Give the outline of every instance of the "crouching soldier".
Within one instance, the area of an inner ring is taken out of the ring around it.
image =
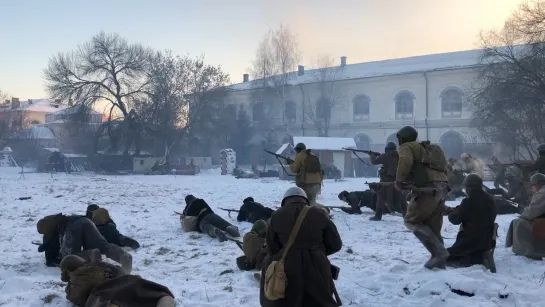
[[[259,220],[268,220],[271,216],[271,215],[274,210],[266,207],[260,203],[254,201],[253,197],[248,197],[243,200],[243,205],[240,207],[239,212],[237,217],[237,221],[240,222],[246,221],[247,222],[254,223]]]
[[[267,254],[266,246],[265,245],[267,230],[267,223],[263,220],[257,220],[254,224],[250,232],[246,233],[243,237],[242,249],[245,255],[237,258],[237,265],[239,269],[247,271],[256,269],[261,270],[263,261]]]
[[[182,225],[182,229],[187,232],[192,231],[196,231],[208,234],[211,238],[216,238],[221,242],[228,240],[226,234],[232,237],[241,237],[238,228],[232,225],[216,214],[213,211],[203,199],[199,199],[192,195],[187,195],[185,198],[186,205],[180,218],[180,221]]]
[[[511,221],[506,238],[506,248],[511,247],[514,254],[537,260],[541,260],[545,255],[545,174],[537,173],[530,178],[531,187],[534,193],[529,206],[525,208],[520,217]]]
[[[39,252],[45,252],[46,261],[46,265],[51,266],[57,266],[63,258],[69,255],[76,255],[88,250],[97,249],[102,253],[112,260],[121,264],[124,270],[130,273],[132,269],[132,256],[116,245],[108,243],[107,241],[100,233],[93,222],[84,216],[66,216],[61,213],[60,214],[47,216],[38,221],[37,226],[38,233],[43,234],[43,243],[39,247]]]
[[[495,221],[497,215],[496,211],[495,200],[493,196],[484,191],[482,178],[475,174],[470,174],[464,179],[463,186],[467,193],[468,197],[462,200],[459,206],[453,209],[449,209],[448,220],[455,225],[460,225],[460,229],[457,236],[454,244],[447,250],[450,254],[446,261],[448,266],[459,267],[466,267],[477,264],[482,264],[494,274],[496,271],[493,255],[496,244],[497,229],[498,225]]]
[[[103,262],[99,259],[86,259],[73,255],[69,255],[64,258],[60,264],[61,274],[61,280],[68,283],[65,290],[67,300],[77,306],[84,307],[175,307],[174,297],[170,290],[166,287],[148,280],[142,279],[140,276],[127,274],[122,268],[108,263]]]
[[[86,216],[87,218],[91,219],[101,234],[109,243],[114,244],[121,247],[129,247],[133,249],[137,249],[141,246],[137,241],[129,237],[124,236],[118,231],[115,223],[111,218],[107,209],[98,207],[97,205],[89,205],[87,209]]]
[[[342,201],[348,204],[351,208],[341,208],[342,211],[351,214],[362,214],[361,208],[364,207],[370,208],[371,210],[375,211],[376,205],[376,194],[373,190],[369,189],[365,191],[352,191],[354,192],[343,191],[339,193],[338,198]]]

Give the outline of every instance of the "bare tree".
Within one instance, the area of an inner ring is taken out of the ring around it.
[[[332,56],[319,56],[316,61],[316,69],[310,72],[314,79],[312,83],[308,84],[300,84],[299,87],[305,97],[304,104],[304,117],[309,121],[315,125],[319,135],[325,137],[329,136],[329,131],[333,110],[343,96],[340,90],[338,80],[342,75],[343,71],[343,67],[338,66],[334,66],[334,62]]]
[[[262,119],[270,119],[272,115],[278,111],[275,107],[274,102],[280,100],[283,122],[286,122],[284,104],[287,97],[287,88],[292,74],[296,69],[300,56],[297,40],[295,35],[287,26],[281,25],[278,29],[269,31],[260,43],[256,52],[256,57],[253,63],[252,72],[253,81],[252,85],[254,89],[252,100],[255,102],[264,104],[265,113]]]
[[[63,100],[73,99],[76,103],[91,107],[98,101],[108,101],[111,106],[108,113],[109,121],[113,120],[118,113],[125,119],[130,119],[130,111],[132,103],[142,95],[149,83],[146,75],[150,51],[139,44],[129,44],[127,40],[116,34],[107,34],[101,31],[88,42],[78,46],[76,50],[66,53],[60,53],[49,60],[48,66],[44,72],[47,90],[52,97]],[[108,130],[110,134],[112,126],[108,124]],[[125,152],[129,152],[126,147]]]
[[[522,4],[517,12],[508,20],[500,31],[492,31],[480,34],[483,51],[480,61],[482,67],[479,72],[475,86],[471,89],[467,105],[472,112],[473,124],[481,133],[486,140],[502,143],[513,150],[514,158],[533,158],[535,154],[535,144],[545,142],[545,124],[542,119],[545,115],[545,47],[544,41],[545,27],[545,4],[542,0]]]

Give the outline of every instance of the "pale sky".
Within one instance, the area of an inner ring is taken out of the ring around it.
[[[157,49],[169,49],[178,54],[195,56],[205,54],[207,63],[222,66],[231,76],[231,82],[242,82],[242,76],[250,67],[258,43],[266,32],[282,23],[290,27],[297,35],[302,55],[301,65],[310,66],[318,54],[329,54],[339,62],[339,56],[347,56],[348,64],[367,61],[477,48],[479,30],[500,28],[506,19],[522,0],[274,0],[155,0],[95,0],[91,1],[57,0],[0,0],[0,90],[20,99],[48,97],[43,86],[42,72],[51,56],[57,53],[70,51],[99,31],[116,32],[130,40]]]

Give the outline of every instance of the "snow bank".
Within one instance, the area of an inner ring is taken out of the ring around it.
[[[248,307],[259,306],[258,286],[253,277],[253,272],[242,272],[236,268],[235,259],[242,252],[231,242],[220,243],[202,234],[181,232],[178,216],[172,212],[182,210],[185,195],[189,193],[204,198],[214,207],[238,208],[244,198],[251,195],[257,200],[269,206],[277,206],[284,191],[291,183],[274,179],[236,179],[231,176],[219,176],[219,170],[207,170],[197,176],[107,176],[68,174],[27,174],[20,181],[18,172],[6,172],[0,170],[0,241],[0,305],[8,307],[39,306],[71,306],[65,300],[64,287],[58,269],[44,266],[44,257],[31,242],[41,239],[36,230],[36,221],[44,215],[60,212],[84,214],[88,202],[100,203],[109,209],[121,232],[140,241],[142,248],[132,252],[134,259],[134,273],[168,286],[176,296],[177,307],[243,306]],[[542,306],[543,285],[538,284],[545,268],[542,263],[515,256],[504,248],[504,239],[511,216],[498,217],[500,236],[496,252],[497,274],[486,273],[481,266],[443,271],[429,271],[421,267],[429,256],[410,232],[406,232],[400,217],[385,216],[383,222],[369,222],[368,215],[352,216],[336,211],[334,219],[343,239],[343,250],[331,257],[331,262],[341,268],[337,289],[345,306],[446,306]],[[321,202],[332,205],[340,205],[337,195],[340,190],[365,189],[365,178],[341,182],[325,181]],[[447,247],[453,243],[458,228],[445,221],[444,234]],[[236,217],[229,218],[226,212],[218,210],[219,214],[241,228],[243,234],[251,229],[250,223],[236,223]],[[451,292],[450,287],[472,293],[474,297],[462,296]],[[15,199],[25,196],[32,196],[31,200],[21,201]]]

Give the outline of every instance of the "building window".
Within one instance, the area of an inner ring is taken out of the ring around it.
[[[34,121],[31,121],[31,125],[39,125],[40,123],[40,122],[36,120],[32,120]]]
[[[285,102],[285,119],[287,123],[295,123],[296,121],[296,110],[295,103],[292,101],[290,100]]]
[[[353,100],[353,120],[356,121],[368,121],[369,119],[369,108],[370,110],[369,104],[370,100],[367,96],[363,95],[357,95]]]
[[[236,119],[237,117],[237,110],[235,105],[231,104],[230,104],[228,105],[227,106],[227,114],[230,119]]]
[[[442,117],[445,118],[462,118],[462,95],[463,95],[461,91],[457,89],[447,89],[442,93],[441,97],[441,101]]]
[[[252,118],[254,123],[257,123],[263,120],[264,116],[264,110],[263,103],[259,102],[260,103],[254,103],[253,107],[252,108]]]
[[[327,120],[331,118],[332,105],[328,99],[322,97],[316,102],[316,106],[315,110],[316,110],[315,115],[316,119]]]
[[[402,91],[395,96],[395,120],[412,119],[413,117],[413,111],[415,97],[411,92],[407,91]]]

